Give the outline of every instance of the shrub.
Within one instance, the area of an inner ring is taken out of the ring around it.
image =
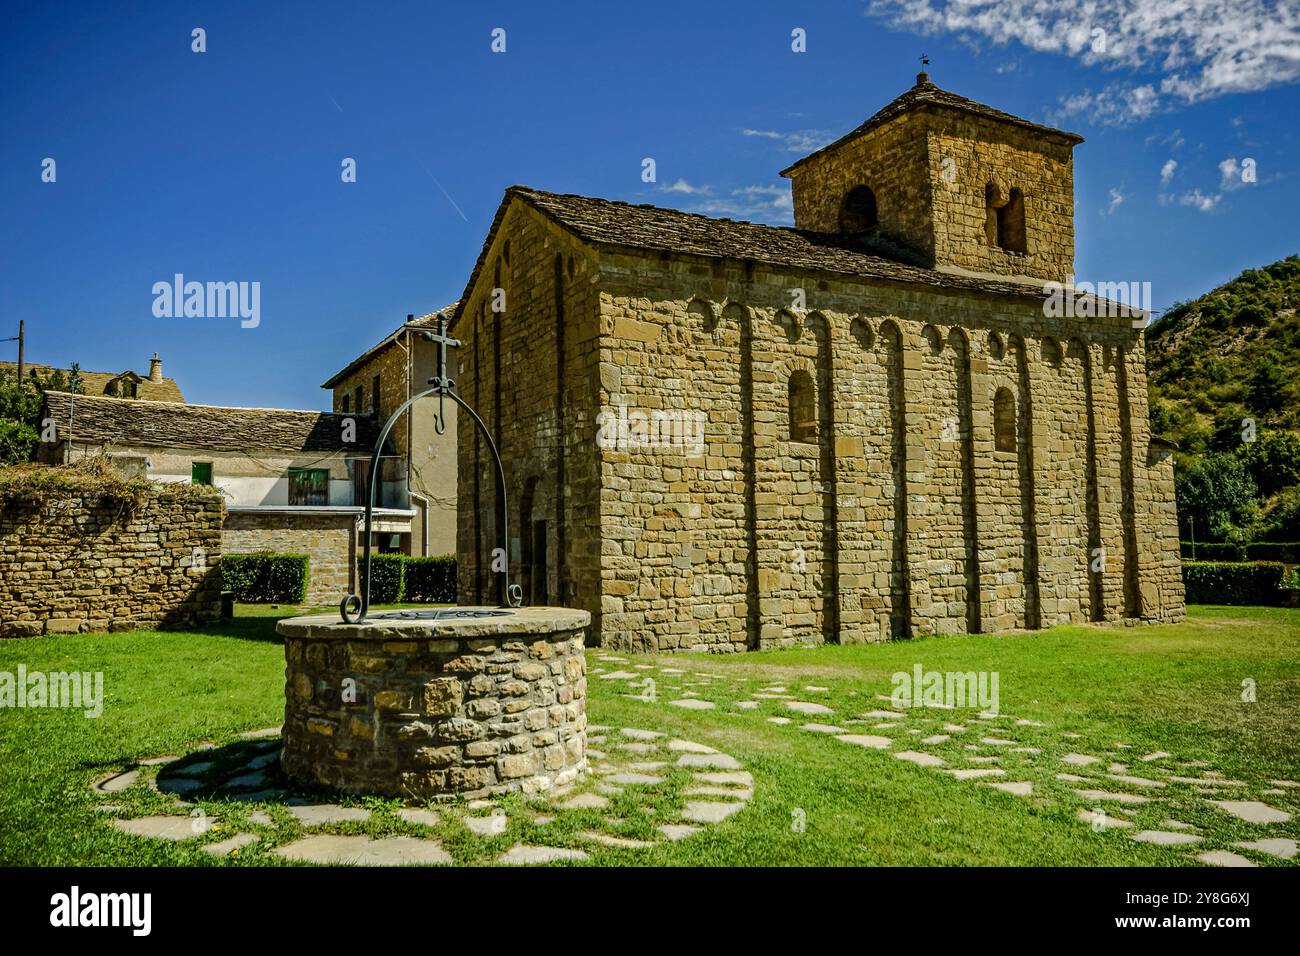
[[[371,604],[396,603],[404,600],[404,574],[407,558],[400,554],[371,554],[373,583],[370,590],[369,599]],[[366,582],[364,558],[358,555],[358,574],[363,590]]]
[[[1244,443],[1238,452],[1263,495],[1271,495],[1287,487],[1300,484],[1300,436],[1288,431],[1278,430],[1269,430],[1261,433],[1254,442]]]
[[[237,601],[245,603],[275,603],[296,604],[305,601],[309,576],[309,557],[302,554],[279,554],[264,552],[251,554],[224,554],[220,562],[223,589],[232,591]]]
[[[1281,590],[1284,568],[1279,562],[1221,562],[1185,561],[1182,565],[1187,603],[1238,605],[1277,605],[1283,597]]]
[[[1197,542],[1181,541],[1180,546],[1181,554],[1184,559],[1200,562],[1241,562],[1247,560],[1246,548],[1242,544],[1234,542]]]
[[[457,591],[456,583],[457,571],[456,559],[454,555],[423,557],[409,557],[405,558],[404,600],[411,602],[434,603],[455,603]]]
[[[1245,559],[1252,561],[1274,561],[1289,564],[1300,564],[1300,542],[1257,542],[1245,546]]]

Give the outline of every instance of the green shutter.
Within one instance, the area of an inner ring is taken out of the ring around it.
[[[212,462],[192,462],[191,476],[192,484],[212,485]]]

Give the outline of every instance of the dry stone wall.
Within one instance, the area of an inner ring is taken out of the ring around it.
[[[40,492],[38,498],[0,501],[0,637],[129,630],[138,628],[195,626],[215,622],[220,616],[220,554],[224,502],[217,494],[204,495],[191,488],[160,485],[145,490],[135,505],[94,492]]]

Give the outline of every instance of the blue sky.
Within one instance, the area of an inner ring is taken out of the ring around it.
[[[192,402],[310,408],[327,406],[320,383],[412,313],[440,306],[458,297],[505,187],[512,183],[789,224],[788,183],[776,174],[793,159],[853,127],[913,83],[923,52],[938,85],[1019,115],[1073,129],[1088,140],[1076,150],[1077,273],[1082,280],[1151,281],[1156,308],[1195,296],[1245,269],[1300,251],[1297,133],[1300,13],[1293,1],[1205,0],[1192,13],[1143,0],[1099,0],[1089,5],[1043,0],[889,0],[800,4],[757,2],[605,3],[11,3],[0,37],[0,338],[27,320],[28,360],[100,370],[146,369],[155,349]],[[245,330],[235,318],[156,318],[152,286],[178,273],[200,281],[259,281],[261,325]],[[655,158],[658,183],[641,182],[642,158]],[[340,181],[343,158],[357,160],[357,182]],[[506,30],[506,52],[491,52],[491,30]],[[193,28],[205,29],[207,52],[191,52]],[[793,29],[806,30],[806,53],[791,50]],[[42,182],[42,161],[56,160],[56,182]],[[1255,182],[1241,181],[1246,159],[1254,160]]]

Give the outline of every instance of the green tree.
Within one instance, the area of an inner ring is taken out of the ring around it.
[[[1272,429],[1260,433],[1254,442],[1244,443],[1238,451],[1262,495],[1271,495],[1283,489],[1300,483],[1300,437],[1292,432]]]
[[[32,460],[40,438],[41,425],[40,414],[45,391],[57,390],[84,393],[84,385],[77,363],[72,363],[70,376],[57,368],[43,373],[33,368],[24,382],[0,382],[0,464],[22,463]]]
[[[1196,539],[1222,541],[1239,532],[1253,520],[1257,509],[1255,500],[1257,488],[1243,461],[1235,455],[1219,453],[1201,459],[1175,478],[1175,489],[1179,516],[1180,532],[1186,539],[1195,533]]]
[[[1271,351],[1260,357],[1251,375],[1248,388],[1248,400],[1251,408],[1262,414],[1281,410],[1284,403],[1284,388],[1287,383],[1287,372]]]

